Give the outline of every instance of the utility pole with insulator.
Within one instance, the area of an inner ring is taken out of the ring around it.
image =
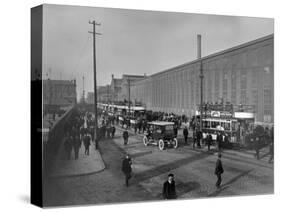
[[[130,78],[128,78],[128,94],[129,104],[128,105],[129,115],[130,117],[130,110],[131,112],[130,107],[131,109],[130,105],[131,107],[130,100],[131,102],[130,97]]]
[[[81,103],[85,104],[85,95],[84,82],[84,75],[83,78],[83,95],[82,100],[83,102]]]
[[[98,121],[97,104],[97,90],[96,73],[96,35],[102,35],[99,33],[97,33],[95,29],[96,25],[99,26],[102,24],[99,24],[94,21],[88,21],[90,22],[88,23],[93,25],[93,32],[89,31],[93,36],[93,68],[94,86],[94,105],[95,121],[94,132],[94,136],[95,146],[97,150],[98,148],[98,136],[97,138],[98,130]]]
[[[197,36],[197,59],[201,61],[198,62],[200,63],[199,68],[200,66],[200,76],[199,74],[200,82],[200,92],[201,90],[200,95],[200,130],[202,133],[202,124],[203,108],[203,77],[204,79],[203,70],[201,56],[201,36],[199,33]]]
[[[107,85],[107,113],[109,109],[109,85]]]

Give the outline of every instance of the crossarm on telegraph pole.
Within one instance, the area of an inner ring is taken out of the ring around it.
[[[95,148],[97,149],[99,148],[98,143],[98,135],[97,137],[98,131],[98,121],[97,104],[97,90],[96,73],[96,40],[96,35],[101,35],[101,33],[97,33],[95,29],[95,26],[100,26],[101,24],[94,21],[88,21],[90,22],[88,23],[93,25],[93,32],[89,31],[93,36],[93,69],[94,87],[94,107],[95,119],[94,134]]]

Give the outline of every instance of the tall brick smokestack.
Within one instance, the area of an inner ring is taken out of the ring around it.
[[[201,36],[199,33],[197,36],[197,59],[200,59],[201,57]]]

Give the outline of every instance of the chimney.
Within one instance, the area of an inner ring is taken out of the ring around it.
[[[201,36],[199,33],[197,36],[197,59],[201,59]]]
[[[114,79],[114,74],[111,75],[112,79]]]

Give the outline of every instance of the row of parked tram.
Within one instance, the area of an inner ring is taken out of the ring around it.
[[[145,146],[152,145],[157,145],[161,151],[167,147],[171,147],[176,148],[178,147],[178,141],[176,137],[175,130],[175,123],[167,121],[151,121],[146,123],[146,129],[144,133],[143,142]],[[146,111],[144,107],[134,106],[130,107],[130,113],[128,106],[118,105],[114,105],[98,103],[98,107],[105,112],[110,116],[114,116],[118,119],[118,123],[123,126],[130,125],[133,129],[138,123],[138,117],[145,117]]]
[[[206,112],[202,115],[202,134],[204,140],[208,135],[212,135],[212,140],[216,141],[218,133],[222,134],[225,145],[229,147],[238,146],[250,146],[254,139],[245,139],[249,133],[254,127],[254,114],[251,112],[237,111],[239,112],[217,111],[214,110]],[[175,123],[166,121],[152,121],[147,123],[147,129],[143,138],[143,142],[145,146],[152,144],[158,146],[161,151],[167,146],[170,146],[174,148],[178,148],[178,143],[174,129],[175,127]],[[120,125],[126,124],[134,128],[138,121],[136,117],[139,117],[145,114],[145,107],[135,106],[130,107],[130,113],[128,106],[122,105],[112,105],[99,103],[98,105],[99,109],[107,112],[109,116],[113,116],[118,117]],[[198,110],[189,126],[195,130],[198,126],[200,118],[200,112]]]

